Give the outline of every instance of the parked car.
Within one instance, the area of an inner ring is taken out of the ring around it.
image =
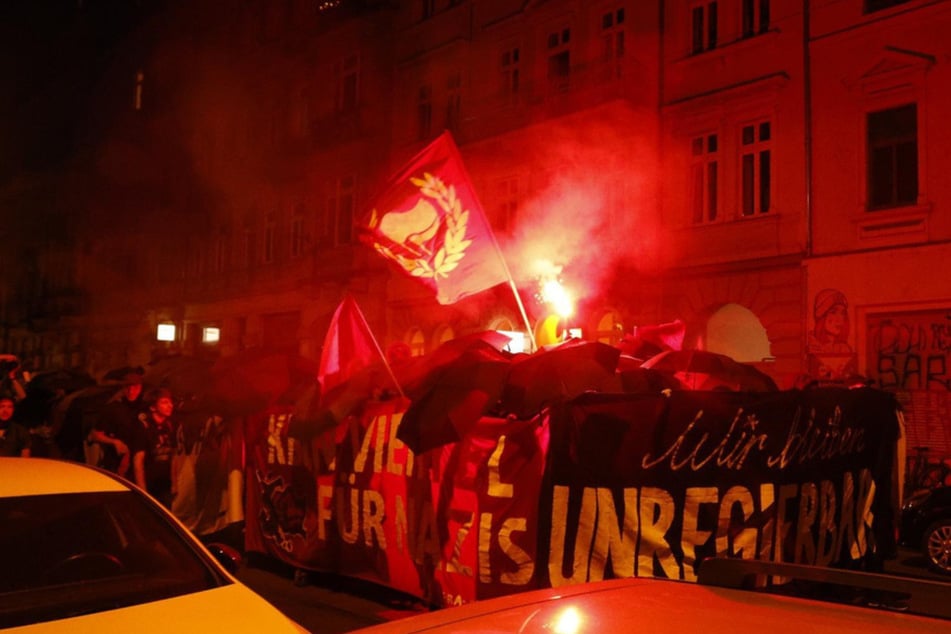
[[[941,573],[951,575],[951,486],[939,486],[931,489],[919,491],[909,497],[902,506],[899,541],[902,545],[919,550],[925,557],[929,568]]]
[[[302,632],[306,631],[232,576],[240,561],[236,551],[223,545],[205,547],[169,512],[137,487],[110,473],[78,463],[38,458],[0,458],[0,628],[12,628],[14,632],[59,632],[100,634],[123,631],[140,633],[197,632]]]
[[[847,631],[874,634],[951,632],[951,584],[818,567],[734,559],[710,559],[701,563],[698,583],[649,578],[616,579],[520,593],[447,608],[358,630],[359,634],[386,634],[490,632],[496,633],[547,634],[616,633],[661,634],[674,633],[733,634],[740,632],[769,632],[773,634],[840,634]],[[788,578],[789,583],[765,591],[760,589],[768,577]]]

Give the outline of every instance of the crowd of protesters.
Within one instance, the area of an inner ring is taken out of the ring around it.
[[[160,387],[145,389],[142,372],[131,368],[122,377],[114,392],[99,406],[91,421],[83,420],[64,421],[69,429],[65,429],[62,422],[54,427],[51,423],[53,404],[65,395],[60,393],[48,399],[48,408],[39,410],[26,404],[29,374],[22,371],[13,355],[0,355],[0,456],[9,457],[41,456],[84,461],[111,471],[133,482],[170,508],[175,492],[172,465],[178,431],[173,419],[174,399],[170,391]],[[53,436],[62,433],[63,437],[76,436],[83,446],[77,452]]]

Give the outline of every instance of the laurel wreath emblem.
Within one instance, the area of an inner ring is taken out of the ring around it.
[[[410,178],[410,182],[419,188],[420,193],[438,205],[444,211],[443,222],[446,228],[442,245],[430,258],[414,258],[399,254],[378,243],[374,245],[382,254],[396,261],[411,275],[415,277],[436,279],[448,277],[449,273],[457,268],[472,240],[466,237],[470,211],[464,210],[453,185],[447,185],[438,177],[424,171],[423,178]],[[374,209],[374,221],[377,218]]]

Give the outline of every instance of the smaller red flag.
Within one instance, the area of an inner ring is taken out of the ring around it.
[[[334,388],[346,382],[361,371],[382,360],[375,338],[370,330],[362,313],[353,297],[348,294],[339,305],[331,321],[322,349],[318,375],[322,394],[327,394]]]
[[[507,270],[494,238],[491,227],[477,198],[457,148],[450,134],[445,131],[414,158],[389,181],[382,194],[376,199],[371,212],[361,225],[361,239],[372,246],[377,252],[399,265],[403,271],[431,288],[440,304],[450,304],[508,280]]]

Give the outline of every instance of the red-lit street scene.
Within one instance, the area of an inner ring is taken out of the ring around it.
[[[11,86],[0,99],[0,201],[5,235],[0,286],[0,541],[0,627],[26,632],[180,631],[451,632],[804,631],[951,632],[951,204],[951,66],[951,0],[667,0],[416,0],[11,0],[0,7],[1,66]]]

